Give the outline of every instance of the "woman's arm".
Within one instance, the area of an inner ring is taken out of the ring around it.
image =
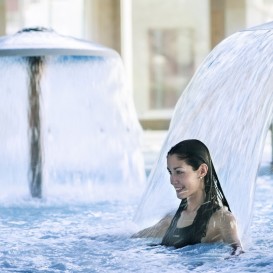
[[[132,238],[146,238],[148,237],[159,238],[164,236],[170,224],[173,217],[174,216],[168,215],[167,215],[156,224],[150,227],[144,229],[140,231],[133,235],[132,234]]]
[[[220,230],[221,236],[224,242],[228,244],[233,248],[232,255],[239,255],[244,252],[240,240],[238,236],[236,219],[232,213],[228,211],[224,211],[222,210],[218,212],[220,215]]]

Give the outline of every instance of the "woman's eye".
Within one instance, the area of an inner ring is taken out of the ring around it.
[[[171,175],[180,175],[184,173],[183,171],[179,170],[175,170],[173,173],[169,170],[167,170],[170,176]]]

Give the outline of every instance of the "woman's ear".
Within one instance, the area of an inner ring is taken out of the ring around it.
[[[207,164],[204,163],[200,165],[198,170],[199,172],[199,176],[201,177],[205,177],[208,171],[208,167]]]

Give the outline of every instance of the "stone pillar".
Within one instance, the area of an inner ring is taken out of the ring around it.
[[[244,0],[227,0],[226,3],[226,10],[225,15],[226,21],[225,19],[226,24],[225,28],[226,36],[232,35],[234,33],[245,28],[246,28],[246,16],[247,10],[246,1]]]
[[[0,1],[0,36],[2,36],[6,34],[6,14],[5,1]]]
[[[121,33],[120,4],[120,0],[94,0],[90,1],[86,1],[85,7],[86,15],[85,13],[86,23],[86,38],[104,45],[108,47],[112,48],[121,54]]]
[[[211,39],[211,48],[213,48],[220,42],[225,38],[225,7],[226,1],[224,0],[210,0],[210,15],[211,21],[210,19]]]

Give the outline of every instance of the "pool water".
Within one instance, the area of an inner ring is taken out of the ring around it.
[[[0,272],[33,272],[55,273],[60,272],[83,272],[87,273],[106,272],[209,272],[273,272],[273,200],[273,175],[270,171],[271,150],[270,141],[270,135],[268,135],[264,154],[257,182],[253,214],[254,214],[249,238],[244,244],[246,252],[237,258],[230,255],[231,250],[229,246],[221,244],[201,244],[180,249],[167,248],[163,246],[151,246],[151,241],[147,239],[131,239],[131,235],[138,230],[138,226],[132,221],[140,201],[140,197],[121,201],[90,201],[86,198],[72,199],[64,194],[70,191],[65,189],[63,198],[49,197],[39,200],[27,198],[13,198],[0,200],[0,246]],[[147,132],[145,143],[153,142],[153,150],[148,151],[148,143],[145,149],[149,157],[145,156],[147,165],[153,161],[165,136],[164,132],[160,135]]]
[[[129,236],[137,230],[137,226],[133,223],[132,218],[136,209],[137,199],[130,202],[111,202],[56,204],[48,200],[38,201],[25,200],[17,204],[1,205],[0,212],[1,217],[0,226],[1,231],[0,240],[0,272],[135,272],[273,272],[273,218],[272,213],[273,175],[267,174],[258,177],[253,223],[251,229],[251,237],[246,246],[246,253],[238,257],[230,257],[230,247],[220,244],[213,244],[189,246],[181,249],[168,248],[161,246],[149,246],[150,242],[146,239],[133,239]]]

